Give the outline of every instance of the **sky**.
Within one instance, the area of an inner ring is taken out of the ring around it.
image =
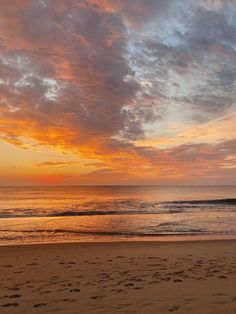
[[[8,1],[0,0],[0,185],[88,185],[123,184],[177,185],[236,184],[236,0],[14,0]]]

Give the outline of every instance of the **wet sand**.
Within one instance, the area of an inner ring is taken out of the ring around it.
[[[202,313],[217,313],[221,314],[236,313],[236,240],[226,241],[172,242],[150,242],[66,244],[49,244],[0,247],[0,314],[16,314],[52,313],[68,314],[105,313]]]

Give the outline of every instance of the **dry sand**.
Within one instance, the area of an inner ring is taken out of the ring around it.
[[[159,242],[60,244],[29,245],[0,247],[0,313],[18,314],[51,313],[75,314],[98,313],[198,313],[217,313],[221,314],[236,313],[236,241],[230,241],[174,242],[163,243]]]

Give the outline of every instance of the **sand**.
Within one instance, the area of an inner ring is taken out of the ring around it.
[[[0,313],[18,314],[51,313],[75,314],[100,313],[203,313],[236,313],[236,241],[164,242],[95,243],[24,245],[16,246],[0,247]]]

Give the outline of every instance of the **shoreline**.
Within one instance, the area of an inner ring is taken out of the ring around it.
[[[88,240],[68,241],[60,242],[58,241],[46,242],[18,243],[12,243],[4,244],[0,243],[0,249],[4,247],[32,246],[43,245],[75,245],[86,244],[90,245],[97,244],[122,244],[122,243],[126,244],[133,243],[131,244],[158,243],[184,243],[213,242],[236,241],[236,236],[222,237],[218,237],[214,236],[210,237],[204,237],[196,236],[183,237],[174,235],[172,236],[166,236],[164,235],[157,239],[150,240],[151,236],[147,237],[147,240],[141,240],[137,239],[131,240],[132,239],[104,240]]]

